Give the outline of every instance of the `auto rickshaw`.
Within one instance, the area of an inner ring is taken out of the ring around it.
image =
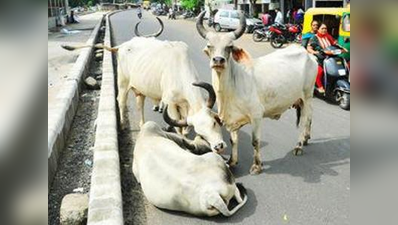
[[[350,8],[309,8],[306,12],[304,18],[303,29],[302,33],[303,37],[311,31],[311,22],[316,19],[320,23],[325,23],[328,27],[328,31],[331,36],[337,40],[340,45],[348,50],[348,53],[344,53],[340,56],[344,58],[348,61],[350,61]]]

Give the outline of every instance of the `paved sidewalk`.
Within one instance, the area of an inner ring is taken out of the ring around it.
[[[63,27],[70,31],[73,30],[78,30],[80,33],[70,34],[65,34],[60,31],[56,32],[50,32],[49,30],[48,37],[48,106],[51,105],[64,81],[68,78],[69,71],[73,66],[79,54],[79,51],[70,52],[65,50],[61,48],[61,44],[72,44],[74,45],[85,44],[93,30],[95,26],[106,12],[107,11],[102,11],[90,14],[84,15],[79,17],[81,23],[75,24],[68,24],[67,26]]]

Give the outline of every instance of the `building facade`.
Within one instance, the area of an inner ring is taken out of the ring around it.
[[[269,10],[272,16],[275,8],[280,8],[282,13],[285,17],[288,10],[295,8],[302,8],[305,12],[308,8],[315,7],[346,7],[350,0],[256,0],[251,1],[253,2],[255,1],[255,8],[257,13],[261,14]],[[238,9],[242,10],[249,14],[253,14],[250,0],[238,0]]]

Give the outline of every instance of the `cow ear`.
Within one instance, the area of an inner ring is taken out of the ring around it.
[[[206,46],[203,50],[204,54],[205,53],[209,58],[210,56],[209,50]]]
[[[250,62],[251,58],[251,56],[242,48],[235,46],[233,46],[232,51],[232,55],[234,60],[239,63],[246,63]]]

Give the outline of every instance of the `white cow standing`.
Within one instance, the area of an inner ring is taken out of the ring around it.
[[[220,214],[227,216],[231,216],[247,202],[247,196],[245,188],[240,184],[235,184],[235,179],[220,155],[211,151],[208,146],[201,144],[196,139],[192,142],[177,134],[164,132],[156,123],[149,121],[143,125],[137,139],[134,150],[133,173],[137,180],[141,185],[144,194],[150,203],[158,207],[165,209],[185,212],[199,216],[214,216]],[[229,201],[234,197],[239,204],[230,210],[228,210]],[[193,154],[190,152],[202,154],[202,155]]]
[[[238,162],[238,130],[246,124],[253,124],[252,139],[252,144],[254,148],[254,158],[250,173],[257,174],[261,172],[262,168],[260,153],[261,118],[279,119],[282,113],[293,106],[297,109],[297,125],[301,130],[298,143],[293,151],[295,155],[303,154],[302,148],[310,138],[312,115],[312,105],[313,91],[317,70],[317,63],[314,57],[309,55],[301,46],[292,46],[253,60],[248,53],[243,49],[234,45],[233,41],[242,36],[245,30],[246,23],[243,14],[240,15],[240,25],[237,30],[225,34],[210,32],[203,27],[203,19],[205,12],[201,12],[196,25],[199,34],[209,42],[204,50],[210,59],[210,66],[212,70],[212,83],[217,95],[218,113],[222,121],[231,134],[232,154],[229,162],[230,166],[235,166]]]
[[[110,51],[117,53],[118,67],[118,99],[121,123],[122,127],[125,122],[126,104],[128,96],[129,90],[133,90],[136,98],[136,104],[141,116],[140,126],[144,125],[144,103],[146,96],[153,100],[156,106],[161,105],[167,105],[168,109],[164,110],[164,120],[172,126],[181,128],[185,127],[192,126],[197,134],[201,136],[208,141],[215,152],[222,152],[227,144],[223,141],[219,119],[216,113],[212,112],[211,110],[215,103],[216,97],[213,89],[210,84],[199,82],[197,71],[189,57],[188,52],[188,47],[184,42],[170,41],[162,41],[155,38],[161,34],[163,30],[163,24],[161,20],[157,18],[161,25],[160,30],[155,34],[132,38],[131,40],[112,48],[101,45],[96,45],[97,48],[104,48]],[[193,86],[201,87],[207,90],[209,94],[209,100],[205,100],[199,88]],[[67,49],[72,50],[88,46],[75,47],[67,46],[62,46]],[[135,32],[137,36],[142,36],[138,30],[139,23],[136,23]],[[178,129],[179,134],[184,131]],[[189,132],[186,128],[184,132]]]

